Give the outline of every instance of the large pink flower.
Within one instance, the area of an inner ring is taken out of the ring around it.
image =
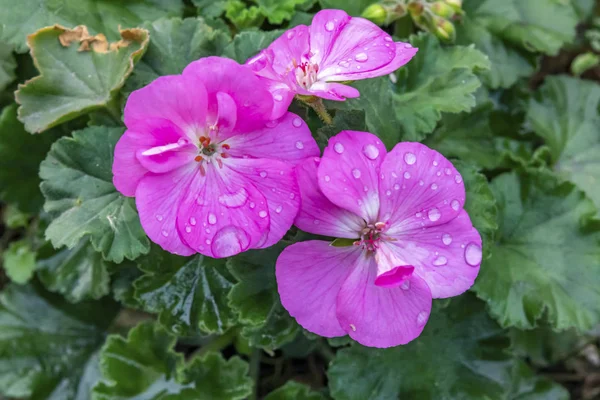
[[[344,131],[331,139],[321,161],[317,158],[297,166],[297,175],[303,204],[295,222],[300,229],[316,234],[354,240],[354,246],[338,247],[317,240],[298,243],[284,249],[277,262],[276,275],[282,303],[304,328],[323,336],[332,337],[348,334],[364,346],[389,347],[407,343],[420,334],[429,316],[432,298],[444,298],[459,295],[471,287],[478,273],[481,260],[481,239],[463,208],[465,193],[462,178],[450,162],[437,152],[419,143],[399,143],[389,154],[377,137],[365,132]]]
[[[343,101],[347,98],[359,97],[359,93],[355,88],[339,83],[381,76],[391,73],[407,63],[418,51],[408,43],[394,42],[391,36],[367,19],[352,17],[340,10],[323,10],[316,14],[310,26],[300,25],[286,32],[272,43],[269,47],[247,61],[248,65],[269,84],[275,102],[274,114],[275,118],[286,112],[295,94],[312,95],[331,100]]]
[[[124,120],[127,130],[117,144],[113,166],[114,182],[117,189],[126,196],[135,196],[142,225],[148,236],[165,250],[182,255],[189,255],[198,252],[211,257],[227,257],[249,249],[267,247],[279,241],[291,225],[298,211],[300,198],[293,170],[295,164],[307,157],[318,155],[319,150],[306,124],[296,115],[287,113],[275,121],[268,121],[273,106],[271,94],[249,69],[228,59],[210,57],[193,62],[179,75],[160,77],[147,86],[131,94],[125,107]]]

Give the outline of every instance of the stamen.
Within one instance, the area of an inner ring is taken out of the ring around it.
[[[221,159],[217,158],[216,160],[218,165],[219,165],[219,168],[223,168],[223,163]]]
[[[198,155],[198,156],[195,157],[195,161],[198,162],[202,162],[204,160],[203,157],[202,157]]]
[[[231,148],[230,145],[226,144],[222,144],[222,146],[221,144],[222,148],[229,150]]]
[[[200,164],[199,166],[200,172],[202,176],[206,176],[206,171],[204,167],[203,168],[203,164]]]
[[[220,154],[222,158],[228,158],[231,156],[227,153],[222,153]]]

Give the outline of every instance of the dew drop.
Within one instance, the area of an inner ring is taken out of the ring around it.
[[[229,225],[218,231],[213,238],[212,251],[216,257],[228,257],[239,253],[247,249],[250,242],[248,236],[245,231],[235,226]],[[210,244],[209,239],[206,244]]]
[[[478,266],[481,262],[482,258],[482,250],[480,246],[475,243],[469,243],[465,249],[465,260],[467,264],[474,267]]]
[[[392,42],[394,40],[390,37],[392,36],[386,36],[385,35],[384,40],[388,42]]]
[[[416,218],[420,218],[422,217],[422,213],[421,212],[417,212],[415,215]]]
[[[462,181],[462,176],[458,174],[454,178],[455,182],[458,184],[462,183],[463,179]]]
[[[349,325],[353,332],[357,331],[356,330],[356,326],[353,324],[351,324]]]
[[[217,221],[215,214],[211,213],[209,213],[208,218],[208,223],[212,225],[215,225]]]
[[[163,216],[161,215],[156,215],[157,222],[158,220],[159,222],[163,220]]]
[[[353,169],[352,172],[352,176],[353,174],[354,178],[359,179],[361,177],[361,173],[359,169]]]
[[[325,29],[326,31],[331,32],[335,29],[335,25],[333,21],[328,21],[325,25]]]
[[[443,256],[439,256],[433,261],[433,265],[436,266],[443,266],[447,264],[447,258]]]
[[[423,186],[424,185],[424,181],[422,180],[420,180],[419,183],[420,186]]]
[[[206,239],[205,242],[208,246],[209,245],[211,244],[211,240],[210,239]]]
[[[315,225],[319,225],[320,221],[316,219],[314,220],[313,221],[314,226]]]
[[[162,236],[167,237],[169,236],[169,234],[166,230],[162,230]]]
[[[391,190],[387,190],[386,193],[387,196],[391,196],[392,193]]]
[[[206,233],[210,233],[211,232],[210,228],[206,228],[205,231]]]
[[[279,122],[271,120],[273,121],[269,121],[264,124],[269,128],[273,128],[279,124],[277,123]]]
[[[275,209],[275,212],[278,214],[282,212],[283,207],[281,205],[279,206]]]
[[[295,143],[295,147],[300,150],[304,148],[304,145],[302,141],[298,141]]]
[[[441,176],[442,172],[440,171],[439,170],[436,174],[436,176],[439,176],[437,177]]]
[[[179,146],[183,146],[187,144],[187,140],[183,138],[180,138],[177,143],[178,143]]]
[[[364,146],[363,147],[363,153],[368,159],[373,160],[377,159],[379,155],[379,150],[377,147],[372,144],[368,144]]]
[[[368,55],[365,53],[360,53],[355,56],[355,60],[359,62],[366,62],[368,59]]]
[[[460,205],[459,201],[455,199],[451,201],[451,207],[454,211],[458,211],[460,207]]]
[[[292,39],[295,35],[295,31],[294,30],[290,30],[289,32],[288,30],[287,37],[288,39]]]
[[[255,204],[254,202],[250,202],[249,205],[250,209],[254,209],[255,208]]]
[[[432,208],[432,209],[428,211],[428,217],[430,221],[434,222],[439,220],[441,216],[440,210],[436,208]]]
[[[424,326],[428,318],[428,313],[425,311],[423,311],[419,313],[417,317],[417,322],[418,326]]]
[[[195,218],[193,217],[192,216],[189,220],[190,225],[195,226],[197,222]]]
[[[283,100],[283,96],[279,94],[276,94],[273,96],[274,100],[279,101],[279,102]]]
[[[301,126],[302,124],[302,120],[299,118],[295,118],[292,123],[294,127],[298,127],[297,128]]]
[[[452,242],[452,236],[450,234],[446,233],[442,235],[442,242],[446,245],[450,245]]]
[[[436,190],[438,189],[438,185],[434,183],[430,186],[431,190]]]
[[[452,172],[450,168],[445,168],[444,172],[445,172],[446,175],[450,175]]]
[[[437,161],[433,161],[433,166],[438,166],[439,165]]]
[[[396,184],[393,186],[394,190],[399,190],[400,189],[400,185],[398,184]]]
[[[349,62],[348,62],[344,60],[343,60],[338,63],[341,67],[348,68],[349,66]]]
[[[412,165],[416,162],[416,158],[415,154],[409,152],[404,155],[404,160],[408,165]]]
[[[238,208],[246,204],[249,196],[248,192],[243,188],[239,188],[239,190],[233,193],[228,193],[220,195],[218,198],[219,203],[229,208]]]
[[[401,286],[400,286],[402,290],[406,290],[405,291],[410,289],[410,281],[408,280],[406,280],[402,282]]]
[[[342,143],[338,142],[336,144],[335,142],[334,148],[335,152],[339,154],[342,154],[344,150],[344,147]]]
[[[329,182],[331,178],[329,177],[331,176],[325,175],[324,180],[327,182]]]
[[[261,171],[259,174],[261,178],[265,178],[267,176],[267,172],[265,171]]]
[[[190,226],[186,226],[185,229],[186,233],[191,233],[192,229]]]
[[[407,170],[404,174],[404,178],[406,179],[410,179],[411,175]]]
[[[260,216],[258,217],[265,218],[267,216],[267,212],[265,210],[261,210],[262,211],[259,211],[258,215]]]
[[[407,48],[412,48],[412,45],[409,43],[405,43],[404,47]]]
[[[289,196],[290,199],[294,199],[295,198],[295,194],[294,193],[290,193]]]

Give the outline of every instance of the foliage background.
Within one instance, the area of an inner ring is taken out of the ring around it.
[[[307,23],[320,8],[340,8],[357,17],[373,0],[0,0],[0,250],[3,268],[0,278],[0,394],[6,398],[66,400],[305,399],[591,399],[600,397],[600,356],[598,349],[600,314],[600,71],[600,22],[595,0],[463,0],[464,14],[450,18],[455,41],[441,40],[433,27],[415,23],[408,15],[385,26],[388,31],[420,48],[416,58],[394,75],[356,83],[361,98],[327,105],[335,116],[333,124],[325,127],[311,110],[294,103],[291,109],[306,119],[320,145],[343,129],[368,130],[379,135],[389,148],[399,141],[421,141],[454,160],[466,182],[468,211],[484,239],[484,260],[478,280],[469,294],[437,302],[423,334],[409,345],[383,350],[365,348],[345,338],[326,340],[303,330],[280,305],[274,275],[274,261],[285,246],[310,236],[292,229],[282,242],[267,250],[251,251],[226,260],[169,255],[150,243],[140,226],[134,202],[118,193],[112,184],[111,169],[114,145],[123,132],[122,109],[128,94],[162,75],[180,73],[189,62],[212,54],[244,61],[290,27]],[[61,44],[58,37],[64,30],[84,24],[92,35],[103,33],[109,41],[126,40],[120,49],[78,51],[78,43]]]

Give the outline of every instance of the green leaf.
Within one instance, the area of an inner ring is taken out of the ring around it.
[[[94,389],[92,400],[123,400],[127,399],[162,400],[193,400],[197,399],[218,400],[235,400],[244,398],[251,392],[252,382],[247,376],[248,365],[237,356],[225,361],[220,354],[209,353],[202,357],[193,359],[189,364],[184,365],[183,355],[173,351],[175,338],[158,325],[144,323],[132,329],[126,339],[115,335],[109,337],[100,354],[103,379]]]
[[[35,263],[36,254],[32,249],[27,240],[19,240],[11,243],[4,253],[2,253],[3,267],[10,280],[19,284],[26,284],[32,277],[36,266]]]
[[[370,131],[378,135],[390,149],[399,141],[416,141],[421,140],[434,129],[443,112],[456,113],[469,110],[476,105],[474,93],[481,83],[473,71],[489,68],[489,60],[484,54],[474,48],[461,46],[443,47],[433,35],[421,34],[410,38],[412,45],[419,48],[417,55],[397,73],[397,83],[392,83],[389,77],[385,77],[357,82],[355,86],[362,93],[358,99],[351,99],[344,102],[327,102],[331,108],[358,109],[365,110],[367,125]]]
[[[38,175],[39,165],[48,152],[52,143],[60,136],[60,132],[56,131],[49,132],[44,135],[34,136],[25,131],[23,124],[17,118],[17,105],[14,104],[3,109],[0,115],[0,199],[9,203],[15,203],[21,211],[37,213],[43,204],[43,197],[39,189],[40,179]]]
[[[222,15],[225,11],[227,4],[229,0],[192,0],[192,2],[199,10],[199,15],[208,18],[216,18]]]
[[[229,307],[227,297],[235,282],[225,267],[225,261],[213,259],[199,255],[192,257],[180,257],[161,250],[155,247],[150,254],[138,260],[138,266],[145,274],[134,283],[135,297],[146,312],[159,313],[159,319],[161,323],[179,335],[185,335],[192,336],[200,332],[209,333],[222,333],[234,324],[235,318],[233,311]]]
[[[498,211],[495,199],[486,177],[478,171],[478,169],[472,165],[461,161],[454,161],[454,165],[462,176],[466,191],[466,200],[464,208],[468,213],[473,225],[478,231],[482,237],[484,254],[489,256],[495,233],[498,229],[497,218]]]
[[[296,11],[296,7],[304,4],[307,0],[252,0],[258,4],[259,9],[264,16],[266,16],[270,24],[278,25],[287,20],[290,20]]]
[[[467,10],[467,15],[463,17],[462,22],[456,25],[457,29],[457,39],[456,43],[463,45],[475,44],[476,48],[484,53],[489,57],[491,64],[491,68],[480,72],[483,81],[489,88],[507,88],[512,86],[521,78],[528,77],[532,75],[534,71],[534,63],[531,56],[528,57],[526,53],[506,43],[499,37],[489,31],[486,27],[481,24],[481,20],[475,18],[471,18]]]
[[[228,0],[226,7],[226,11],[225,15],[227,19],[231,21],[235,27],[239,30],[254,28],[256,28],[263,24],[265,18],[258,6],[250,6],[246,3],[240,0]]]
[[[284,32],[280,30],[266,32],[262,31],[246,31],[239,33],[227,47],[223,50],[223,56],[231,58],[240,63],[244,63],[248,59],[256,54],[261,50],[267,47]]]
[[[106,107],[114,107],[111,103],[147,47],[149,38],[147,30],[137,28],[121,31],[122,40],[109,45],[103,38],[89,36],[85,27],[81,26],[72,30],[56,25],[39,30],[28,38],[28,44],[37,69],[40,71],[40,75],[19,86],[19,90],[15,94],[16,100],[21,106],[19,110],[19,118],[25,125],[26,130],[33,133],[38,133],[88,112]]]
[[[15,72],[15,68],[18,66],[12,52],[12,47],[5,43],[0,41],[0,92],[4,90],[16,77]]]
[[[549,326],[545,325],[526,331],[514,329],[510,330],[511,344],[511,351],[522,358],[526,358],[536,365],[544,367],[549,367],[567,358],[573,354],[575,350],[581,348],[584,338],[574,329],[558,332],[553,331]]]
[[[112,165],[115,144],[123,132],[123,128],[109,128],[97,126],[74,132],[72,137],[61,138],[53,145],[47,157],[41,164],[40,175],[42,179],[41,189],[46,199],[44,208],[54,218],[46,230],[46,238],[51,241],[55,248],[66,246],[71,249],[76,246],[82,238],[89,237],[94,248],[102,253],[106,260],[120,263],[124,258],[133,259],[149,251],[149,241],[141,227],[133,199],[124,197],[116,191],[112,183]]]
[[[251,345],[262,347],[272,350],[277,348],[290,341],[295,337],[298,331],[298,325],[289,315],[280,303],[275,276],[275,262],[284,247],[281,243],[268,249],[248,251],[227,260],[227,265],[230,271],[239,282],[234,286],[229,295],[229,304],[238,315],[240,322],[245,325],[242,331],[243,336],[249,339]]]
[[[324,400],[327,398],[325,396],[319,393],[311,391],[309,387],[294,381],[288,381],[285,385],[268,394],[263,400]]]
[[[463,295],[450,301],[449,306],[445,308],[436,302],[431,316],[422,334],[410,344],[388,349],[367,348],[357,345],[339,350],[328,371],[329,385],[332,395],[336,400],[423,399],[449,400],[453,399],[476,400],[482,399],[497,400],[523,398],[540,400],[555,399],[568,399],[568,393],[565,389],[542,378],[535,377],[525,364],[511,357],[506,351],[509,342],[496,323],[487,316],[483,304],[469,295]]]
[[[136,66],[131,77],[126,81],[125,90],[130,92],[146,85],[160,76],[180,74],[188,64],[203,57],[220,54],[229,42],[229,37],[226,33],[216,30],[209,26],[200,18],[189,18],[182,20],[178,18],[162,19],[149,23],[144,24],[144,28],[148,30],[151,39],[147,50],[142,59]]]
[[[492,315],[504,326],[514,326],[521,329],[529,329],[537,326],[537,321],[546,312],[550,327],[561,330],[569,328],[588,329],[600,321],[600,276],[597,272],[597,267],[600,263],[600,224],[588,220],[597,211],[591,201],[569,183],[560,184],[549,174],[539,173],[520,177],[515,173],[501,175],[493,180],[492,185],[499,209],[499,229],[490,259],[484,261],[474,288],[479,297],[487,301]]]
[[[90,30],[92,34],[102,33],[106,34],[109,40],[119,39],[119,29],[137,27],[144,21],[157,19],[161,17],[180,16],[183,10],[183,2],[179,0],[143,0],[127,1],[101,0],[24,0],[16,3],[12,0],[0,0],[0,8],[7,17],[3,19],[0,31],[0,39],[7,42],[15,47],[17,52],[23,53],[27,51],[26,40],[28,35],[44,27],[59,24],[69,27],[73,27],[77,25],[86,25]]]
[[[329,139],[344,130],[366,131],[367,129],[365,118],[365,112],[360,110],[338,110],[333,119],[333,123],[329,125],[326,124],[317,130],[317,140],[321,148],[326,147]]]
[[[353,16],[360,16],[366,7],[375,2],[374,0],[350,0],[352,1],[344,0],[319,0],[320,5],[324,9],[341,9]]]
[[[553,0],[507,0],[500,2],[493,0],[464,0],[463,8],[469,17],[488,29],[491,33],[511,42],[525,49],[541,52],[555,56],[563,45],[574,41],[578,19],[571,2],[565,2]]]
[[[83,239],[72,249],[63,249],[51,257],[38,261],[38,276],[46,288],[51,291],[60,293],[73,303],[89,299],[98,299],[109,293],[109,287],[110,279],[108,271],[108,263],[103,259],[101,254],[95,251],[88,239]]]
[[[543,138],[550,149],[556,172],[562,177],[573,182],[593,200],[600,209],[600,85],[590,81],[585,81],[565,76],[547,77],[545,84],[541,88],[538,96],[530,101],[527,118],[535,133]]]
[[[0,329],[2,333],[0,340],[0,393],[7,397],[28,398],[35,400],[56,400],[60,399],[77,400],[89,400],[89,389],[95,382],[98,376],[93,372],[94,354],[104,341],[105,331],[116,313],[115,304],[109,301],[96,302],[73,305],[65,302],[60,298],[50,294],[35,286],[17,286],[13,285],[6,288],[0,297]]]

